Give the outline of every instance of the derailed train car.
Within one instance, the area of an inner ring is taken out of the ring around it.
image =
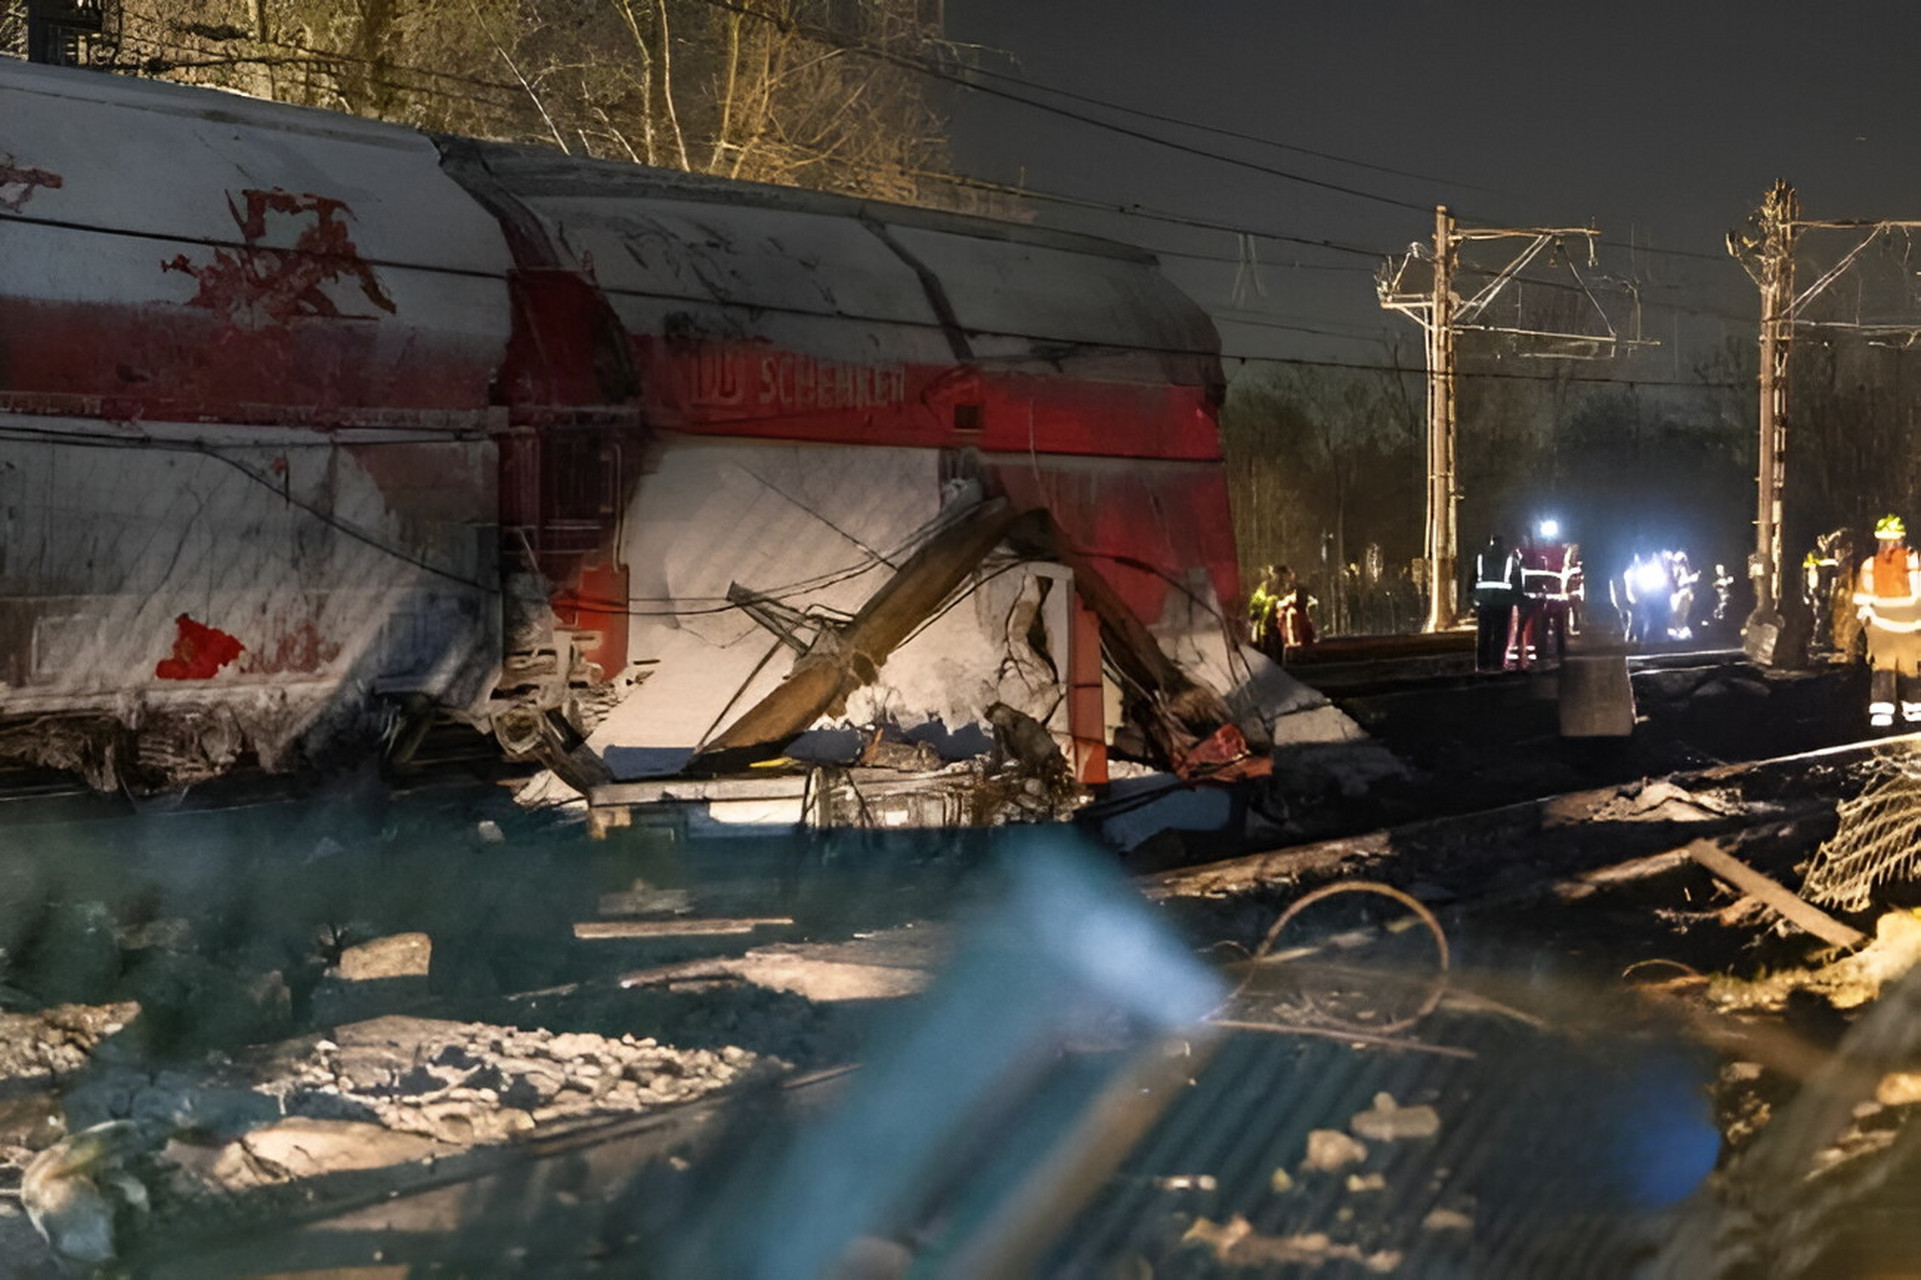
[[[1236,598],[1236,570],[1215,419],[1222,383],[1212,325],[1139,251],[1103,241],[999,222],[531,152],[195,89],[0,60],[0,521],[0,759],[72,769],[101,787],[179,785],[248,764],[281,771],[363,748],[412,718],[451,716],[590,777],[674,773],[702,752],[773,749],[812,724],[893,724],[957,753],[1008,709],[1047,728],[1083,782],[1104,779],[1108,748],[1165,755],[1225,716],[1196,667],[1233,664],[1217,602]]]

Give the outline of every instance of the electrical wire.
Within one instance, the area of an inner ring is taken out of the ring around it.
[[[1274,148],[1387,175],[1465,189],[1482,189],[1460,181],[1377,164],[1181,117],[1153,112],[1113,101],[1079,93],[1025,77],[996,71],[982,66],[970,66],[962,73],[988,77],[1089,105],[1154,121]]]
[[[360,65],[372,70],[404,73],[494,90],[504,95],[500,100],[407,83],[374,74],[363,77],[367,82],[391,91],[453,98],[513,114],[527,114],[528,108],[522,86],[381,59],[373,59],[322,47],[268,41],[266,45],[298,56],[290,58],[237,54],[222,58],[206,58],[204,50],[151,36],[136,34],[126,38],[158,50],[195,56],[195,62],[169,61],[168,69],[190,69],[247,65]],[[1151,219],[1257,236],[1266,239],[1377,257],[1386,256],[1379,251],[1313,238],[1157,213],[1138,206],[1115,205],[1052,194],[1029,188],[1018,188],[962,175],[909,170],[910,175],[963,187],[1055,203],[1072,204],[1125,216]],[[1072,99],[1081,100],[1149,118],[1301,152],[1342,163],[1430,181],[1442,180],[1405,172],[1202,124],[1147,112],[1015,77],[1008,77],[1016,82]],[[1728,260],[1722,255],[1647,245],[1628,246],[1603,243],[1602,251],[1626,250],[1722,263]],[[898,63],[902,55],[827,40],[817,33],[808,36],[847,51],[874,56],[886,55],[886,60]],[[757,14],[719,0],[700,0],[709,5],[779,24],[779,19]],[[1240,163],[1237,158],[1197,151],[1229,163]],[[923,66],[924,71],[950,80],[954,77]],[[1399,202],[1405,207],[1425,211],[1429,206]],[[1014,97],[1046,111],[1048,105]],[[973,68],[974,73],[997,75],[982,68]],[[1304,181],[1314,181],[1298,175],[1284,175]],[[153,22],[156,15],[141,14]],[[1464,219],[1462,225],[1475,225]]]
[[[202,440],[171,441],[149,437],[100,437],[79,432],[43,430],[0,423],[0,439],[54,437],[56,444],[93,448],[131,448],[195,454],[224,462],[279,498],[348,537],[434,575],[489,595],[501,595],[501,587],[468,577],[418,557],[292,493],[287,487],[220,450],[224,448],[247,448],[279,452],[281,444],[215,444]],[[943,509],[904,536],[900,545],[884,555],[871,552],[859,562],[755,593],[757,600],[783,602],[799,595],[820,591],[870,571],[876,566],[911,554],[916,548],[945,530],[959,516],[952,507]],[[631,602],[658,603],[707,599],[724,601],[725,597],[632,597],[626,607],[612,601],[574,596],[572,602],[593,612],[630,617],[675,617],[709,615],[736,611],[742,607],[731,601],[708,606],[650,610],[633,610]],[[457,442],[478,443],[477,437],[457,437]],[[334,442],[320,441],[310,447],[335,447]],[[394,445],[430,441],[393,441]]]
[[[1203,230],[1216,231],[1317,248],[1378,260],[1388,256],[1383,250],[1320,238],[1307,237],[1239,224],[1163,211],[1137,203],[1113,203],[1021,186],[1015,186],[974,177],[928,170],[907,169],[908,176],[947,183],[964,189],[1072,207]]]
[[[985,93],[1139,139],[1241,167],[1420,212],[1428,212],[1432,206],[1347,187],[1162,138],[969,81],[966,77],[896,51],[844,41],[827,29],[787,21],[727,0],[698,0],[709,7],[755,19],[840,50],[875,59],[970,90]],[[314,64],[347,63],[485,88],[503,93],[504,101],[368,77],[370,82],[395,91],[451,97],[514,113],[527,111],[523,87],[503,82],[383,59],[374,59],[322,47],[269,41],[257,43],[295,53]],[[997,79],[1067,99],[1143,118],[1256,143],[1391,175],[1455,186],[1469,185],[1209,125],[1202,122],[1156,113],[976,66],[967,73]],[[1604,243],[1601,248],[1721,263],[1728,262],[1726,255],[1642,244],[1630,246]],[[135,33],[131,38],[157,48],[198,55],[204,50]],[[260,65],[276,59],[238,55],[225,60],[195,63],[191,66]],[[1302,244],[1328,243],[1248,229],[1248,233]],[[159,25],[159,15],[135,9],[134,14]],[[1029,191],[1029,199],[1060,199]],[[977,179],[964,185],[998,186]],[[1483,225],[1463,216],[1462,226]],[[956,175],[923,175],[954,179]],[[1375,254],[1376,250],[1344,250]]]
[[[1322,179],[1178,141],[988,85],[978,84],[926,61],[880,47],[847,42],[827,28],[763,13],[731,0],[697,0],[708,7],[747,17],[842,51],[859,55],[923,76],[1110,132],[1188,155],[1350,197],[1431,215],[1433,203],[1416,202]]]

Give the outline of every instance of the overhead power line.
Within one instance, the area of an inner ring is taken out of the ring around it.
[[[456,92],[444,87],[411,84],[370,74],[366,80],[388,90],[456,98],[500,110],[519,109],[521,89],[507,83],[385,60],[370,59],[338,50],[279,42],[254,42],[290,53],[285,59],[262,56],[203,57],[204,49],[140,34],[131,39],[152,48],[196,57],[193,63],[174,61],[176,67],[202,67],[272,63],[312,64],[343,63],[469,85],[505,94],[505,101]],[[1384,256],[1379,249],[1153,209],[1139,204],[1116,203],[1000,183],[967,175],[910,169],[911,175],[959,187],[1120,217],[1147,220],[1180,227],[1233,234],[1372,259]],[[1169,116],[1164,117],[1031,81],[977,69],[983,73],[1103,107],[1289,149],[1306,150]],[[1644,245],[1607,245],[1603,249],[1665,254],[1717,262],[1727,262],[1725,256]],[[1689,314],[1746,322],[1750,317],[1681,304],[1646,301],[1648,307]],[[1296,262],[1263,264],[1272,269],[1370,271],[1370,266]],[[1240,259],[1179,249],[1152,248],[1158,255],[1202,261],[1236,262]],[[722,0],[701,0],[710,6],[780,24],[779,20]],[[887,51],[829,41],[849,51],[900,60]],[[1332,337],[1350,336],[1293,324],[1293,331]],[[141,17],[159,23],[158,15],[134,10]],[[1259,323],[1224,315],[1229,323]],[[1533,282],[1549,288],[1566,287],[1555,282]],[[1360,167],[1381,168],[1351,160]]]
[[[709,7],[751,18],[843,51],[860,55],[942,82],[1020,104],[1029,108],[1170,150],[1338,194],[1421,213],[1431,213],[1433,206],[1318,178],[1171,139],[1069,108],[973,81],[924,60],[876,46],[847,41],[829,29],[764,13],[732,0],[698,0]]]
[[[907,170],[909,176],[948,183],[966,189],[1186,227],[1242,235],[1375,259],[1385,256],[1382,250],[1368,247],[1159,210],[1136,203],[1115,203],[991,181],[966,175],[943,173],[931,170]]]
[[[1459,181],[1387,166],[1171,115],[1159,113],[1088,95],[1024,77],[976,66],[970,67],[960,74],[987,77],[1088,105],[1166,124],[1260,145],[1383,174],[1462,189],[1482,189]]]
[[[1469,184],[1322,151],[1180,117],[1151,111],[983,67],[969,67],[965,73],[952,72],[926,60],[876,46],[847,41],[831,30],[763,14],[733,0],[698,0],[705,5],[791,31],[843,51],[880,60],[918,74],[1190,154],[1426,214],[1433,206],[1349,187],[1134,130],[968,80],[968,75],[990,78],[1095,107],[1399,177],[1474,190],[1485,189]],[[511,112],[523,108],[521,85],[385,59],[375,59],[330,48],[270,40],[249,42],[291,54],[286,61],[353,64],[389,75],[367,75],[368,82],[392,91],[443,96]],[[1656,246],[1607,244],[1603,251],[1623,251],[1717,263],[1728,262],[1726,254]],[[490,90],[506,95],[503,101],[393,80],[392,74],[413,75]],[[234,54],[222,59],[173,64],[184,69],[238,65],[261,65],[283,61],[268,56]],[[202,58],[207,50],[141,35],[127,37],[160,49]],[[1336,248],[1331,242],[1273,233],[1249,232],[1288,242]],[[146,9],[128,12],[161,26],[168,21]],[[945,175],[921,174],[991,187],[997,184]],[[1380,251],[1342,247],[1338,250],[1380,256]],[[1026,191],[1032,199],[1068,199]]]

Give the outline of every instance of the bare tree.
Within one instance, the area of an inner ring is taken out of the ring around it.
[[[854,192],[896,200],[952,203],[949,193],[921,179],[946,167],[943,128],[915,65],[944,49],[936,11],[916,0],[181,0],[163,9],[129,13],[128,64],[152,73],[456,133],[556,146],[563,150],[743,179]]]
[[[1233,384],[1222,420],[1237,540],[1252,569],[1262,562],[1286,562],[1311,583],[1324,603],[1330,631],[1353,630],[1360,618],[1353,589],[1362,575],[1346,571],[1362,558],[1356,549],[1378,543],[1386,563],[1409,563],[1420,542],[1418,410],[1395,372],[1340,370],[1301,366],[1247,374]]]

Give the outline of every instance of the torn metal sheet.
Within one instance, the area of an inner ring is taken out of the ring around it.
[[[1046,229],[525,151],[189,88],[4,62],[0,78],[0,401],[0,753],[81,770],[96,785],[174,786],[248,764],[291,769],[451,716],[494,736],[508,757],[543,760],[575,786],[677,770],[698,751],[813,729],[880,726],[917,734],[948,761],[990,749],[989,707],[1006,706],[1044,728],[1078,783],[1099,784],[1123,720],[1146,721],[1154,750],[1188,749],[1232,718],[1179,647],[1221,618],[1177,617],[1188,598],[1233,599],[1238,589],[1216,420],[1223,382],[1212,325],[1139,249]],[[884,583],[960,521],[998,503],[1024,522],[972,548],[955,590],[944,573],[884,608]],[[785,690],[832,667],[824,703]],[[769,697],[790,711],[728,729]]]

